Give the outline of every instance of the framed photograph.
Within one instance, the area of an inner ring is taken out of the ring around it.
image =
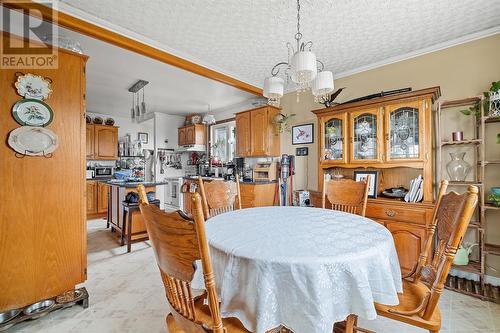
[[[311,123],[310,124],[306,124],[294,126],[292,128],[292,144],[294,145],[305,144],[312,144],[314,141],[314,125],[315,124]]]
[[[357,181],[363,181],[368,177],[366,176],[370,175],[370,181],[368,193],[368,197],[371,198],[376,198],[377,196],[378,173],[378,172],[379,171],[354,171],[354,180]]]
[[[146,144],[148,144],[148,133],[140,132],[138,134],[138,139],[141,143]]]

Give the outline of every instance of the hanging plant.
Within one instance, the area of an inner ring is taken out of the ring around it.
[[[484,115],[488,115],[490,110],[490,93],[494,93],[499,91],[500,89],[500,81],[495,81],[497,82],[492,82],[491,86],[489,90],[490,91],[483,92],[484,100],[483,98],[483,103]],[[480,113],[480,101],[467,109],[460,110],[461,113],[465,115],[474,115],[477,119],[481,116]]]
[[[286,115],[279,113],[281,114],[277,114],[274,118],[274,123],[279,126],[279,131],[280,133],[287,132],[291,132],[290,120],[297,115],[295,114]]]

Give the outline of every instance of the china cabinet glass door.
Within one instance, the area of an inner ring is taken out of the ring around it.
[[[366,163],[381,162],[382,151],[381,147],[382,129],[382,118],[380,109],[372,109],[370,110],[366,110],[351,112],[350,117],[350,128],[351,142],[350,155],[351,163]]]
[[[323,135],[322,150],[322,160],[331,164],[337,164],[346,163],[347,159],[346,144],[347,124],[346,113],[343,113],[325,118],[322,122],[322,131]]]
[[[423,122],[423,113],[419,107],[419,101],[387,106],[385,116],[385,123],[386,159],[387,161],[396,160],[422,160],[423,137],[421,134],[423,130],[422,126]]]

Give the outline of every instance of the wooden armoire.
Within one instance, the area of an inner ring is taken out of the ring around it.
[[[25,306],[41,300],[56,296],[75,287],[86,280],[87,255],[86,240],[85,157],[86,153],[85,138],[85,72],[86,56],[61,49],[57,50],[58,67],[54,69],[0,69],[0,134],[2,138],[0,146],[0,173],[1,177],[0,208],[0,312]],[[46,127],[58,136],[59,145],[51,157],[19,156],[6,142],[11,131],[22,126],[17,123],[12,114],[12,106],[23,97],[18,94],[14,85],[18,74],[29,73],[50,79],[52,92],[44,102],[50,106],[54,113],[53,121]],[[3,38],[17,38],[4,33]]]
[[[368,199],[366,216],[384,225],[392,233],[403,273],[407,273],[414,269],[426,239],[426,226],[431,222],[434,205],[433,190],[433,124],[431,108],[433,103],[441,95],[439,86],[410,92],[339,105],[328,108],[312,111],[317,115],[319,127],[318,132],[319,159],[318,178],[319,189],[323,188],[324,174],[341,174],[347,177],[353,177],[354,171],[372,170],[378,172],[377,197]],[[382,196],[381,192],[385,189],[402,186],[409,188],[410,180],[420,175],[423,177],[423,197],[421,202],[407,202]],[[313,193],[313,203],[318,206],[318,193]]]

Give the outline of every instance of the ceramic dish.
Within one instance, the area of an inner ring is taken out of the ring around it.
[[[51,299],[47,299],[49,300],[44,300],[33,304],[27,307],[23,310],[24,314],[32,319],[38,318],[45,315],[49,313],[54,305],[55,305],[55,301]]]
[[[25,98],[30,98],[42,100],[48,98],[52,91],[50,87],[50,82],[44,78],[40,76],[31,74],[26,74],[18,77],[15,86],[17,89],[17,93]]]
[[[3,312],[0,313],[0,324],[3,324],[15,318],[21,313],[21,309],[12,309],[14,310],[10,310]]]
[[[55,151],[58,146],[58,138],[56,134],[47,128],[40,127],[22,126],[10,132],[8,140],[9,146],[17,152],[24,155],[37,156],[41,156],[49,154]]]
[[[13,105],[12,112],[13,116],[18,123],[23,126],[46,126],[52,122],[53,118],[53,111],[47,104],[40,100],[36,99],[22,99],[17,102]]]
[[[408,191],[405,189],[404,189],[400,191],[394,191],[391,189],[387,189],[389,190],[384,190],[382,193],[384,196],[392,198],[404,198],[406,194]]]

